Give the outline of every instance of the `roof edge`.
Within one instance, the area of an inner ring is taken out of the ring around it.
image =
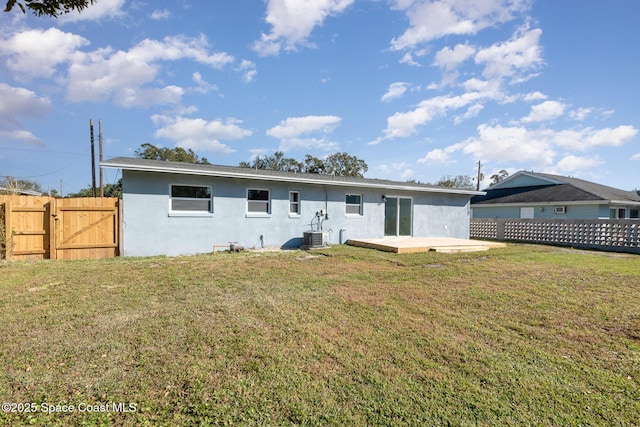
[[[485,195],[487,192],[481,191],[456,189],[433,187],[421,187],[394,181],[387,183],[376,182],[373,180],[367,183],[368,178],[363,178],[364,182],[353,182],[337,180],[310,178],[291,173],[291,176],[281,175],[276,176],[257,173],[248,173],[239,171],[244,168],[242,168],[237,172],[214,170],[201,170],[177,167],[175,162],[172,162],[172,167],[165,167],[154,165],[132,165],[125,162],[117,162],[118,158],[100,162],[101,167],[147,172],[170,173],[175,173],[204,176],[212,176],[230,178],[263,180],[264,181],[275,181],[325,185],[348,187],[361,187],[437,193],[467,195],[471,196],[480,195]]]

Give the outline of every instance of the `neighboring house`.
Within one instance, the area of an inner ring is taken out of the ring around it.
[[[43,193],[38,191],[25,189],[11,188],[4,187],[0,186],[0,194],[4,193],[9,194],[25,195],[38,196],[42,196]]]
[[[632,191],[626,191],[579,179],[555,175],[521,171],[486,189],[486,194],[475,196],[471,199],[472,218],[524,218],[547,219],[639,219],[640,194]]]
[[[402,182],[315,174],[290,173],[225,166],[180,163],[120,157],[101,162],[102,167],[122,169],[123,185],[123,251],[125,256],[172,255],[212,252],[214,246],[234,242],[247,248],[264,246],[299,247],[303,242],[303,233],[311,230],[324,232],[328,244],[343,243],[350,238],[372,238],[390,235],[468,238],[470,225],[470,197],[484,193]]]

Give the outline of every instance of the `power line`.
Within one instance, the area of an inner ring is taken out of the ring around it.
[[[62,154],[70,154],[86,156],[87,154],[85,153],[81,153],[64,151],[48,150],[28,149],[22,148],[4,147],[0,146],[0,150],[24,151],[31,152],[49,153]]]
[[[10,176],[16,179],[24,179],[37,178],[55,174],[75,164],[79,159],[79,157],[72,162],[65,166],[59,169],[44,174],[28,176],[19,176],[7,175]]]

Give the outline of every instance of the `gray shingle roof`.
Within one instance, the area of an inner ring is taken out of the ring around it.
[[[634,202],[640,202],[640,196],[636,192],[623,190],[572,177],[567,177],[549,174],[537,173],[537,175],[551,179],[557,180],[574,187],[587,193],[590,193],[603,200],[629,201]]]
[[[340,186],[348,186],[403,190],[413,191],[476,195],[485,194],[483,192],[437,187],[424,184],[376,179],[305,173],[286,172],[221,165],[209,165],[173,162],[124,157],[118,157],[101,162],[102,167],[119,168],[125,170],[133,170],[154,172],[226,177],[306,183]]]
[[[539,203],[550,202],[554,203],[567,202],[587,202],[591,201],[610,202],[617,202],[633,204],[640,204],[640,195],[635,192],[622,190],[580,179],[556,175],[530,172],[520,172],[511,176],[515,179],[516,175],[525,174],[529,176],[536,177],[549,181],[548,185],[487,189],[486,195],[472,197],[471,202],[476,205],[485,204],[526,203]]]

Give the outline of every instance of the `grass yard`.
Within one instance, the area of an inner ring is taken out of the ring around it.
[[[19,413],[0,413],[0,425],[327,425],[522,426],[627,426],[640,424],[640,257],[516,244],[488,252],[459,254],[430,253],[398,255],[351,247],[334,247],[323,251],[223,254],[168,258],[128,258],[93,261],[0,262],[0,397]]]

